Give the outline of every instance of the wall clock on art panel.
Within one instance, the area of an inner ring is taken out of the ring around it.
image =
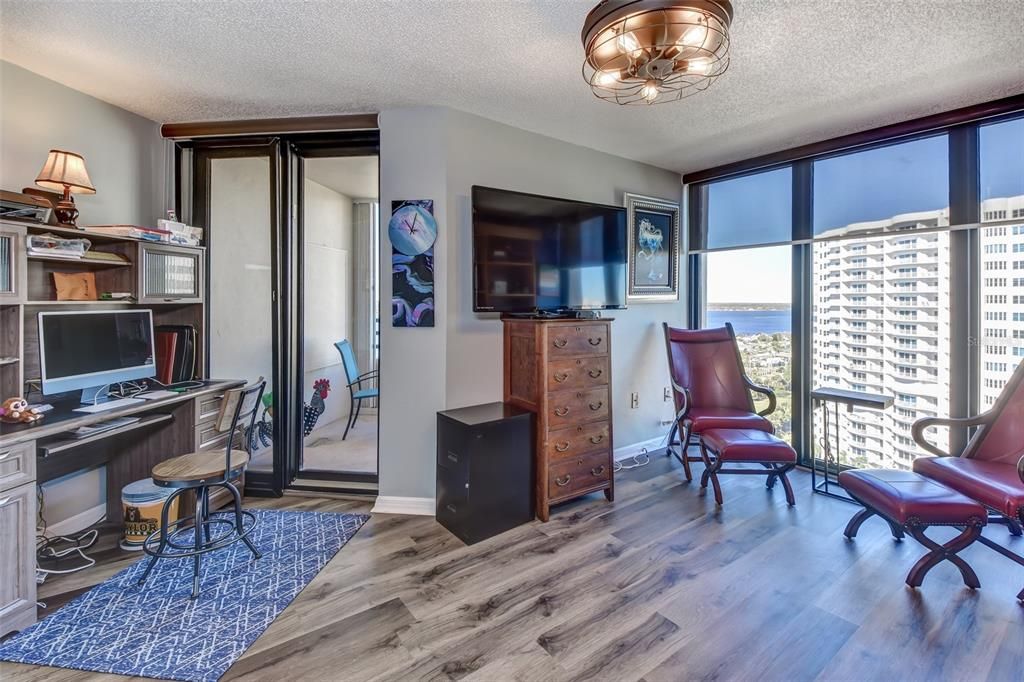
[[[434,289],[434,246],[438,233],[438,226],[434,216],[432,200],[392,201],[392,212],[388,227],[388,233],[392,246],[392,327],[433,327],[435,322]]]
[[[395,202],[389,224],[389,238],[394,249],[405,255],[412,256],[422,254],[432,247],[437,237],[438,230],[436,221],[433,215],[433,201],[429,200]]]

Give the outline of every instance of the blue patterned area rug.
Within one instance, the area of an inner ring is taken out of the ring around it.
[[[191,601],[192,562],[189,558],[160,560],[142,588],[135,583],[148,560],[147,556],[0,645],[0,660],[123,675],[190,681],[219,679],[368,519],[368,515],[312,512],[253,510],[259,523],[250,536],[263,555],[256,563],[242,542],[202,556],[201,595]]]

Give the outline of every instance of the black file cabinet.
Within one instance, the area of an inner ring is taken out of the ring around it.
[[[534,515],[534,462],[533,450],[534,436],[533,413],[515,406],[498,402],[439,412],[437,418],[437,464],[436,517],[438,522],[469,545],[533,520]]]

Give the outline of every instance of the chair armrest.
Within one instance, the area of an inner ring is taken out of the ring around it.
[[[963,418],[950,418],[932,417],[920,419],[914,422],[911,433],[916,444],[931,454],[942,457],[952,456],[952,454],[939,449],[927,440],[924,435],[925,429],[935,426],[961,427],[966,428],[973,426],[983,425],[988,422],[988,414],[984,413],[975,417]]]
[[[774,412],[777,406],[777,398],[775,392],[771,388],[754,383],[750,378],[744,375],[744,380],[748,389],[754,392],[762,394],[766,396],[769,402],[768,406],[763,410],[757,413],[761,416],[766,416]]]
[[[682,397],[682,405],[676,414],[675,419],[676,423],[681,425],[680,422],[686,415],[689,410],[689,390],[678,384],[670,374],[670,381],[673,391]]]
[[[378,370],[371,370],[360,375],[354,380],[347,385],[348,387],[357,386],[361,387],[362,382],[373,378],[377,378]]]

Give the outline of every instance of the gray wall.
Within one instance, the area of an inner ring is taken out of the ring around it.
[[[32,186],[50,148],[59,148],[83,154],[97,195],[75,195],[76,203],[81,213],[79,224],[130,223],[154,225],[165,209],[165,143],[160,137],[158,124],[37,75],[5,61],[0,61],[0,188],[16,191]],[[50,482],[43,488],[46,519],[51,526],[78,516],[73,526],[83,527],[97,520],[98,507],[105,504],[105,473],[102,467]],[[60,532],[74,532],[77,527],[62,527]]]
[[[0,188],[16,191],[31,187],[51,147],[83,154],[91,180],[98,191],[95,195],[74,195],[80,213],[79,224],[129,223],[154,226],[167,208],[166,185],[168,157],[156,123],[42,77],[5,61],[0,61]]]
[[[381,492],[382,496],[434,497],[435,411],[502,399],[502,328],[498,316],[472,313],[471,226],[470,188],[475,184],[621,206],[626,191],[679,201],[683,192],[678,174],[517,129],[472,115],[446,109],[410,109],[384,112],[381,117],[382,230],[386,227],[392,199],[434,199],[440,234],[435,250],[435,287],[438,327],[431,329],[392,329],[390,321],[390,244],[382,242],[382,328]],[[671,417],[671,405],[662,400],[667,371],[660,326],[662,320],[681,326],[685,320],[683,301],[670,304],[630,304],[627,310],[613,312],[614,425],[617,449],[664,435],[668,429],[659,423]],[[639,392],[639,409],[630,409],[630,392]]]

